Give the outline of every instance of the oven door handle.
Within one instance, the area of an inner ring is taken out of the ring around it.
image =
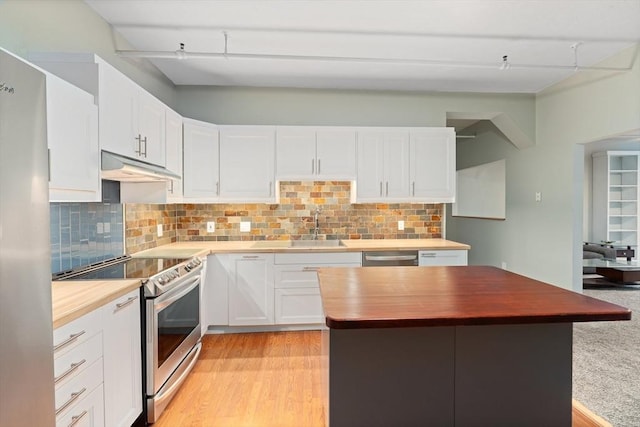
[[[181,298],[198,286],[199,286],[201,279],[199,275],[192,279],[190,283],[186,282],[183,285],[176,287],[170,291],[163,294],[159,297],[154,300],[153,302],[154,312],[159,312],[160,311]]]

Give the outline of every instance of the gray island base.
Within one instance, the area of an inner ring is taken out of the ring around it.
[[[461,266],[457,267],[400,267],[319,269],[322,300],[328,329],[323,331],[322,353],[324,374],[326,422],[329,427],[408,427],[413,426],[504,427],[570,427],[572,422],[572,330],[574,321],[627,320],[632,316],[628,309],[491,267]]]

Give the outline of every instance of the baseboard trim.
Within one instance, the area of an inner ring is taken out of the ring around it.
[[[586,422],[588,422],[590,427],[613,427],[612,424],[602,418],[591,411],[577,400],[572,399],[572,405],[574,416],[576,413]],[[574,420],[574,426],[576,425]]]

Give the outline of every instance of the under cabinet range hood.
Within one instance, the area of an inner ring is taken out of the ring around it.
[[[162,167],[146,163],[129,158],[105,151],[102,151],[101,162],[101,179],[125,182],[153,182],[175,180],[181,179],[180,176]]]

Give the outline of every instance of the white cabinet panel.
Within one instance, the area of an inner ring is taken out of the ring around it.
[[[324,319],[321,296],[318,287],[290,288],[285,288],[275,289],[275,324],[295,324],[322,323]]]
[[[410,155],[411,185],[411,197],[422,202],[455,202],[455,171],[456,167],[455,154],[455,131],[451,128],[434,128],[432,129],[415,130],[411,132],[411,151]]]
[[[321,129],[317,129],[317,146],[316,150],[317,162],[316,173],[319,179],[353,179],[357,176],[356,167],[356,131],[353,129]]]
[[[104,306],[104,387],[105,409],[105,424],[109,426],[131,426],[142,411],[142,389],[140,303],[140,290],[136,289],[128,294]]]
[[[172,110],[166,108],[165,115],[165,135],[166,157],[166,168],[171,171],[181,176],[183,171],[182,165],[183,161],[183,129],[182,118],[179,114]],[[182,186],[182,180],[170,180],[167,189],[167,199],[171,202],[181,202],[183,193]]]
[[[233,326],[248,325],[269,325],[274,323],[274,294],[273,271],[273,254],[229,254],[229,275],[228,290],[229,312],[229,325]]]
[[[363,130],[358,132],[358,159],[357,198],[358,202],[366,201],[370,202],[375,201],[404,200],[409,199],[409,131],[371,130]]]
[[[167,108],[164,104],[140,88],[138,88],[137,107],[137,131],[141,140],[142,151],[140,154],[140,160],[157,165],[166,166],[165,137],[165,112]]]
[[[426,250],[424,251],[419,251],[419,266],[454,266],[467,265],[468,261],[468,250]]]
[[[139,88],[129,79],[104,61],[98,61],[99,67],[99,91],[97,95],[99,100],[99,121],[100,147],[104,150],[120,154],[128,157],[139,158],[141,149],[140,142],[137,138],[137,123],[134,123],[137,115],[137,98]]]
[[[310,127],[278,127],[276,133],[276,175],[278,179],[291,179],[312,178],[316,172],[316,133],[314,128]]]
[[[79,401],[74,405],[70,406],[68,410],[64,412],[56,418],[56,427],[101,427],[105,426],[104,419],[104,412],[103,391],[103,387],[97,387],[92,391],[83,399]]]
[[[183,189],[185,198],[191,197],[206,200],[216,200],[220,194],[219,155],[219,148],[218,131],[215,125],[188,119],[184,119],[183,129],[184,135],[184,153]]]
[[[230,126],[219,128],[220,136],[220,197],[227,201],[250,202],[274,202],[276,194],[274,169],[275,157],[275,127]]]
[[[47,114],[47,136],[50,160],[50,180],[49,185],[50,201],[63,201],[68,202],[101,200],[100,163],[100,154],[98,138],[98,109],[94,102],[94,96],[51,74],[46,74]]]
[[[326,180],[335,179],[350,180],[356,178],[356,131],[352,128],[335,128],[306,126],[302,127],[292,126],[276,127],[276,176],[278,180],[293,179]]]

